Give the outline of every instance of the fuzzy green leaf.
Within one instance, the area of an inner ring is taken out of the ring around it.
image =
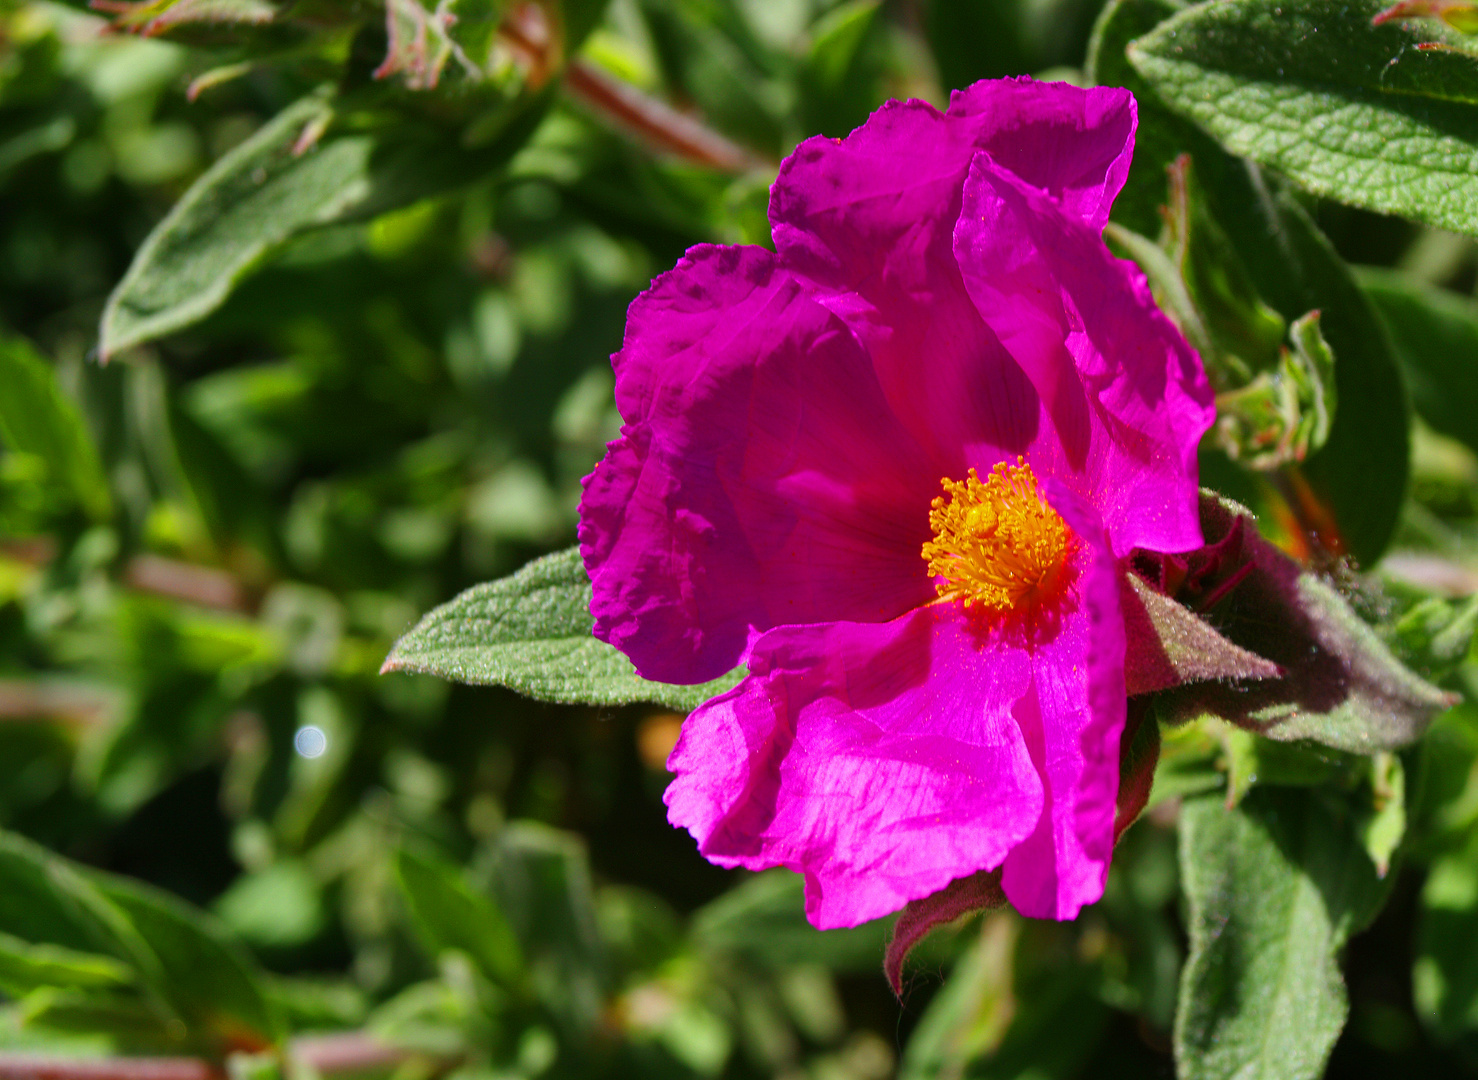
[[[1135,43],[1129,51],[1132,63],[1170,105],[1208,129],[1227,149],[1282,172],[1315,194],[1459,231],[1478,234],[1478,205],[1472,196],[1478,181],[1478,105],[1450,98],[1448,67],[1456,64],[1478,69],[1478,59],[1458,53],[1441,62],[1445,70],[1435,71],[1422,59],[1408,71],[1401,61],[1422,42],[1447,35],[1433,26],[1404,23],[1370,24],[1383,5],[1378,0],[1356,3],[1331,0],[1228,0],[1189,8]],[[1471,85],[1477,77],[1469,70],[1459,85]],[[1402,72],[1393,85],[1392,65]]]
[[[1196,798],[1185,803],[1180,818],[1180,864],[1187,902],[1190,951],[1183,973],[1175,1031],[1176,1074],[1186,1080],[1312,1080],[1319,1076],[1343,1025],[1349,1007],[1336,956],[1348,936],[1370,922],[1386,894],[1359,842],[1316,793],[1260,787],[1233,810],[1218,796]]]
[[[331,221],[368,194],[367,170],[374,143],[366,134],[333,139],[296,154],[293,149],[306,130],[330,123],[333,109],[327,99],[315,93],[289,106],[201,175],[144,242],[104,309],[98,346],[103,357],[185,327],[217,308],[242,276],[267,253],[304,228]]]
[[[532,562],[510,577],[474,587],[428,614],[396,644],[383,666],[385,671],[415,671],[475,684],[504,686],[540,700],[571,704],[618,705],[639,702],[653,702],[686,711],[738,684],[739,672],[699,686],[676,686],[643,680],[623,653],[592,636],[591,585],[576,547]]]
[[[245,275],[290,239],[307,230],[340,221],[362,219],[469,182],[502,165],[526,140],[551,97],[547,94],[509,102],[489,127],[496,135],[469,149],[447,132],[431,132],[413,123],[386,124],[369,131],[335,129],[333,101],[321,94],[311,94],[289,106],[201,175],[145,240],[104,308],[98,351],[104,357],[190,326],[218,308]]]

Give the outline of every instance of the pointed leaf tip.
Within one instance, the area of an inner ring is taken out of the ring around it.
[[[1264,680],[1283,674],[1281,666],[1227,640],[1204,619],[1173,599],[1156,591],[1131,571],[1121,581],[1121,600],[1126,630],[1126,687],[1131,696],[1162,690],[1185,683],[1212,680]]]

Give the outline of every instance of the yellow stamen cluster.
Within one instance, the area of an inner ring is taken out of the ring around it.
[[[998,463],[983,482],[973,467],[964,482],[942,479],[945,494],[933,499],[929,521],[935,538],[922,546],[930,576],[944,579],[935,584],[940,598],[961,600],[967,608],[977,604],[997,613],[1022,610],[1056,592],[1073,537],[1070,528],[1040,495],[1032,469],[1019,458],[1016,466]]]

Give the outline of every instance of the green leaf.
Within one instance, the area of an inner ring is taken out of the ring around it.
[[[100,924],[93,913],[107,902],[96,889],[74,872],[65,860],[16,835],[0,831],[0,932],[19,941],[56,946],[87,953],[110,951],[113,944],[104,924]]]
[[[130,985],[134,980],[132,970],[114,958],[91,952],[83,952],[54,945],[30,943],[0,932],[0,988],[14,997],[43,986],[59,986],[85,988],[111,988]]]
[[[1478,233],[1478,204],[1472,196],[1478,177],[1478,106],[1449,98],[1436,79],[1403,76],[1396,87],[1388,84],[1390,65],[1439,32],[1432,26],[1393,23],[1370,25],[1382,6],[1378,0],[1356,3],[1333,0],[1227,0],[1189,8],[1131,46],[1130,60],[1167,103],[1206,128],[1231,151],[1276,169],[1313,193],[1457,231]],[[1442,63],[1478,66],[1478,60],[1461,56]],[[1473,85],[1478,77],[1468,70],[1463,82]]]
[[[503,829],[473,879],[496,898],[527,958],[534,989],[545,1005],[573,1032],[586,1036],[599,1021],[608,975],[607,960],[598,925],[588,855],[581,837],[532,822],[516,822]]]
[[[367,130],[336,130],[334,103],[324,94],[312,94],[292,104],[204,172],[149,235],[106,304],[100,328],[99,352],[104,357],[190,326],[217,308],[247,273],[296,234],[335,222],[368,217],[467,183],[501,166],[526,140],[552,97],[549,92],[511,102],[478,123],[494,134],[470,149],[457,134],[408,120]]]
[[[1478,840],[1471,839],[1466,847],[1441,857],[1432,863],[1422,890],[1416,933],[1416,960],[1413,971],[1413,988],[1418,1017],[1441,1041],[1450,1042],[1463,1039],[1469,1047],[1478,1047],[1478,953],[1472,946],[1478,931]]]
[[[1134,161],[1124,192],[1115,203],[1114,217],[1132,229],[1152,236],[1160,229],[1158,207],[1166,201],[1165,170],[1181,152],[1192,156],[1200,189],[1214,218],[1234,248],[1262,300],[1290,322],[1315,309],[1321,313],[1321,330],[1336,360],[1335,385],[1339,407],[1324,447],[1304,461],[1303,471],[1317,497],[1329,505],[1350,553],[1369,566],[1380,557],[1394,530],[1404,498],[1409,456],[1407,405],[1394,350],[1382,324],[1349,271],[1297,200],[1254,167],[1226,153],[1196,125],[1171,112],[1125,57],[1126,44],[1181,9],[1166,0],[1117,0],[1106,7],[1096,27],[1088,67],[1096,82],[1129,88],[1139,101],[1140,124]]]
[[[1361,267],[1357,279],[1390,331],[1416,411],[1434,430],[1458,440],[1478,452],[1478,303],[1450,291],[1418,283],[1409,274]]]
[[[1349,935],[1370,922],[1386,893],[1353,831],[1315,793],[1260,787],[1232,810],[1218,796],[1187,800],[1180,816],[1180,859],[1191,949],[1183,971],[1175,1031],[1176,1074],[1184,1080],[1310,1080],[1319,1076],[1347,1015],[1347,999],[1336,956]]]
[[[694,914],[691,936],[700,949],[740,952],[768,965],[781,966],[797,963],[818,963],[839,971],[874,971],[882,958],[892,925],[889,919],[876,920],[854,928],[818,932],[804,917],[804,878],[792,871],[777,869],[752,876]]]
[[[687,711],[736,685],[742,675],[736,672],[700,686],[675,686],[643,680],[623,653],[592,636],[591,585],[576,547],[534,561],[510,577],[473,587],[427,615],[395,645],[382,670],[423,672],[474,684],[505,686],[543,701],[605,705],[652,702]]]
[[[490,979],[507,987],[517,985],[524,972],[519,944],[501,909],[486,896],[472,891],[457,868],[403,848],[396,854],[395,871],[415,929],[433,955],[451,948],[466,953]]]
[[[303,229],[333,221],[368,195],[368,166],[375,142],[367,134],[324,140],[302,152],[293,151],[305,131],[326,126],[334,116],[328,98],[315,93],[289,106],[201,175],[143,243],[125,275],[107,302],[101,323],[99,349],[104,359],[119,351],[188,326],[219,306],[241,277],[270,251]]]
[[[282,1034],[280,1018],[260,982],[260,973],[242,948],[220,928],[212,917],[157,889],[121,877],[93,875],[100,892],[124,915],[157,964],[157,970],[141,969],[141,975],[191,1026],[226,1046],[257,1050],[275,1042]]]
[[[111,498],[99,456],[78,408],[59,388],[53,366],[23,339],[0,336],[0,442],[13,451],[33,455],[42,461],[50,474],[95,519],[105,519],[111,513]]]

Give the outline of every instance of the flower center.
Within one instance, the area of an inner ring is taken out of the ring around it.
[[[940,598],[962,600],[967,609],[976,603],[996,613],[1025,609],[1056,593],[1074,535],[1058,513],[1042,499],[1031,467],[1018,457],[1018,465],[997,464],[983,482],[973,467],[963,482],[943,478],[944,495],[933,499],[929,520],[935,536],[921,550],[931,576],[943,579],[935,584]]]

